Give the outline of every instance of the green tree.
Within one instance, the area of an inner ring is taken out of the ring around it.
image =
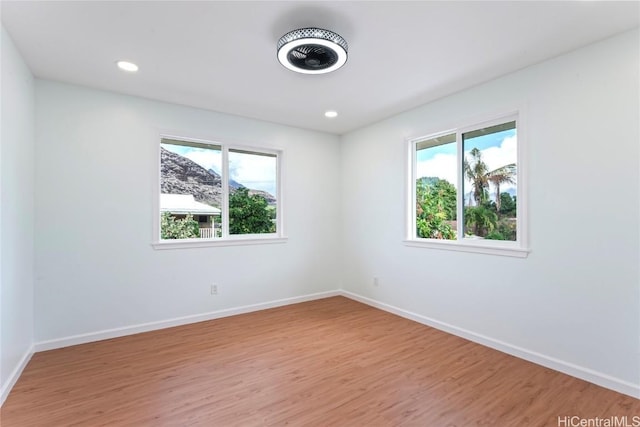
[[[488,239],[499,240],[516,240],[516,223],[510,218],[516,215],[516,201],[509,194],[500,192],[500,186],[505,183],[514,184],[516,180],[517,171],[515,162],[490,171],[482,158],[482,152],[477,148],[473,148],[469,153],[469,157],[464,159],[464,170],[466,178],[471,182],[473,198],[476,206],[471,206],[471,200],[469,200],[469,206],[464,209],[465,234],[470,232],[476,236]],[[489,184],[495,185],[495,202],[489,199]]]
[[[483,205],[478,206],[466,207],[464,212],[465,228],[467,230],[472,229],[474,236],[485,237],[496,228],[498,220],[498,215],[491,209]]]
[[[271,233],[275,232],[276,228],[272,219],[275,218],[275,210],[269,206],[265,198],[257,194],[250,195],[248,188],[241,187],[234,191],[229,198],[229,230],[230,234],[248,234]]]
[[[503,218],[498,221],[496,230],[489,233],[486,237],[486,239],[503,240],[515,241],[517,236],[516,223],[515,221],[509,218]]]
[[[496,209],[497,205],[492,202],[488,202],[482,205],[496,212],[498,220],[497,221],[494,228],[487,232],[485,239],[496,240],[502,240],[515,241],[517,236],[517,225],[515,219],[517,206],[516,203],[516,198],[511,196],[509,193],[504,192],[500,194],[500,211]]]
[[[511,196],[509,193],[504,192],[500,194],[500,208],[498,213],[505,216],[512,217],[516,217],[516,198]]]
[[[516,176],[516,167],[515,162],[501,167],[487,173],[487,177],[488,181],[494,185],[496,189],[496,209],[499,213],[501,209],[501,200],[500,185],[504,183],[514,184]]]
[[[455,232],[450,222],[456,219],[456,189],[452,184],[445,180],[440,179],[436,177],[422,177],[417,180],[416,185],[416,228],[418,237],[426,238],[447,239],[455,239]]]
[[[178,219],[167,212],[163,212],[161,216],[161,239],[176,239],[199,238],[200,234],[198,222],[194,220],[191,214],[186,215],[186,217],[182,219]]]

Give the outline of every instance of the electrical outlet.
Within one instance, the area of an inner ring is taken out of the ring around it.
[[[218,287],[215,283],[214,285],[211,285],[210,291],[211,295],[217,295],[218,293]]]
[[[378,285],[379,287],[379,279],[378,277],[374,277],[373,280],[373,286],[377,287]]]

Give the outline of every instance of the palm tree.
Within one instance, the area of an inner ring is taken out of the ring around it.
[[[498,168],[490,172],[486,164],[482,159],[482,152],[476,147],[469,152],[471,162],[465,156],[464,165],[465,175],[472,184],[474,200],[476,201],[476,206],[478,206],[487,199],[487,191],[490,183],[496,186],[496,209],[499,213],[501,207],[500,192],[500,185],[505,183],[514,184],[516,176],[516,164],[512,163]]]
[[[488,187],[489,183],[487,166],[482,159],[481,151],[476,147],[469,152],[473,162],[469,162],[465,156],[464,162],[464,171],[466,176],[472,184],[474,200],[476,201],[476,206],[478,206],[486,199],[486,195],[485,191]],[[471,201],[469,201],[469,205],[471,206]]]
[[[501,208],[500,185],[504,183],[515,184],[515,178],[517,173],[516,168],[516,164],[512,163],[501,167],[487,173],[487,180],[493,184],[496,188],[496,209],[499,213]]]

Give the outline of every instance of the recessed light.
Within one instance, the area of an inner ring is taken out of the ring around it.
[[[325,117],[330,118],[334,118],[338,116],[338,113],[335,111],[331,110],[324,112]]]
[[[139,67],[135,64],[127,61],[117,61],[116,63],[119,68],[124,71],[131,72],[137,72]]]

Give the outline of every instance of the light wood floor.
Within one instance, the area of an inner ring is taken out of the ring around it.
[[[527,362],[341,297],[337,297],[35,354],[3,406],[1,414],[2,427],[29,426],[335,426],[558,426],[558,417],[575,416],[586,418],[621,416],[640,416],[640,401]]]

